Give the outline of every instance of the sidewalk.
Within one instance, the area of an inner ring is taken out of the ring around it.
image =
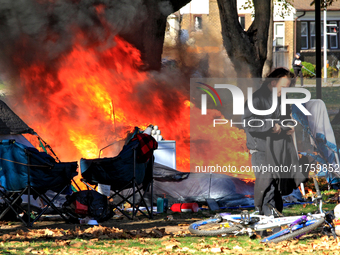
[[[324,78],[320,78],[321,80],[322,87],[340,87],[340,78],[329,78],[328,77],[327,82],[325,85]],[[316,87],[316,79],[314,78],[312,79],[303,79],[303,83],[304,85],[302,87]],[[300,83],[300,79],[301,78],[297,77],[295,87],[301,87]]]

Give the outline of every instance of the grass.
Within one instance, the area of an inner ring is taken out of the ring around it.
[[[340,87],[323,87],[322,90],[322,99],[325,103],[328,110],[339,110],[340,106]],[[311,93],[311,97],[312,99],[316,99],[316,87],[304,87],[304,89],[308,89]],[[302,94],[292,93],[291,95],[290,93],[290,98],[302,98],[305,96]]]
[[[210,254],[213,250],[214,247],[218,247],[222,250],[233,251],[237,251],[258,252],[264,249],[264,245],[260,243],[260,239],[251,239],[247,236],[243,235],[242,236],[228,237],[186,237],[161,239],[111,240],[101,240],[95,241],[84,239],[74,239],[68,246],[60,245],[54,241],[44,241],[44,240],[32,242],[14,242],[2,245],[0,249],[0,254],[144,254],[142,253],[151,254],[179,254]]]
[[[81,254],[141,254],[145,253],[150,254],[157,254],[170,252],[174,252],[180,249],[182,252],[190,254],[193,250],[197,254],[207,254],[211,250],[207,247],[216,246],[226,248],[230,250],[237,246],[248,251],[254,250],[252,251],[260,250],[259,244],[259,240],[252,241],[247,236],[242,236],[238,237],[230,237],[226,238],[208,237],[204,238],[200,237],[182,237],[171,240],[170,238],[165,239],[127,240],[99,240],[94,242],[90,240],[75,238],[67,247],[57,244],[53,241],[39,241],[30,243],[26,242],[17,243],[14,247],[10,245],[5,245],[0,248],[0,253],[3,254]],[[160,247],[164,247],[164,251],[160,251]],[[197,250],[199,246],[201,250]],[[81,246],[76,244],[81,243]]]
[[[141,237],[137,235],[124,238],[116,239],[110,238],[103,232],[99,234],[94,231],[90,233],[91,228],[86,230],[89,234],[85,237],[77,231],[64,236],[40,235],[42,230],[32,230],[41,232],[35,236],[27,234],[26,229],[12,232],[12,239],[5,236],[0,237],[0,254],[201,254],[222,253],[249,254],[257,254],[261,253],[269,254],[273,253],[290,254],[296,251],[302,252],[307,254],[311,253],[316,254],[329,251],[332,251],[335,242],[339,241],[321,234],[321,228],[311,234],[304,236],[301,240],[280,244],[263,244],[259,236],[253,239],[247,235],[206,237],[192,236],[188,231],[184,231],[170,235],[166,235],[158,238]],[[316,205],[310,204],[285,207],[283,212],[285,216],[305,214],[309,212],[314,213],[317,209]],[[197,214],[187,214],[188,218],[194,217],[199,218],[209,217],[201,212]],[[336,204],[330,204],[324,203],[324,210],[332,210]],[[323,192],[325,200],[335,194],[335,191],[327,192]],[[239,213],[241,210],[233,210],[232,213]],[[326,242],[328,246],[324,247]]]

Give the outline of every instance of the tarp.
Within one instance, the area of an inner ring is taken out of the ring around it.
[[[168,199],[170,205],[174,203],[193,202],[200,202],[204,203],[208,198],[215,199],[220,207],[229,207],[254,205],[254,182],[252,181],[244,180],[223,174],[211,173],[213,174],[203,173],[197,173],[181,172],[160,164],[156,163],[154,165],[154,194],[153,198],[155,202],[158,197],[164,197],[164,194]],[[288,196],[282,197],[288,201],[303,201],[299,188],[292,193]],[[150,193],[147,194],[150,198]]]
[[[205,202],[207,198],[215,199],[221,207],[228,206],[249,205],[253,205],[253,199],[254,183],[245,181],[240,179],[223,174],[193,173],[181,172],[160,164],[156,163],[154,165],[154,201],[159,197],[164,197],[164,194],[169,200],[169,204],[188,202]]]

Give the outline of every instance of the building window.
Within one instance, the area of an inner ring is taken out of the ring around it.
[[[245,30],[245,16],[239,16],[239,22],[243,30]]]
[[[284,23],[275,23],[274,26],[274,34],[275,46],[284,46]]]
[[[194,18],[194,29],[197,31],[202,30],[202,16],[195,15]]]
[[[315,49],[316,45],[315,25],[315,21],[304,21],[306,22],[301,22],[301,49]],[[331,35],[327,35],[327,47],[330,49],[339,49],[339,33]],[[327,33],[332,33],[336,32],[336,28],[339,23],[338,21],[329,21],[328,24],[333,24],[337,25],[333,27],[328,25],[327,29]],[[324,45],[324,35],[323,22],[321,22],[321,46],[323,49]]]
[[[316,44],[315,39],[315,22],[310,22],[310,48],[315,48],[315,42]]]
[[[301,48],[303,49],[307,49],[308,47],[308,23],[306,22],[301,22]]]
[[[338,47],[338,34],[333,34],[335,35],[330,35],[329,38],[329,44],[331,49],[337,49]],[[336,26],[332,27],[329,28],[331,28],[330,31],[332,32],[336,32]],[[337,25],[337,22],[336,21],[332,21],[330,22],[329,23],[329,24],[333,24]]]

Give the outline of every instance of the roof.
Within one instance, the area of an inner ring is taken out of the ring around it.
[[[312,0],[289,0],[290,4],[298,11],[314,11],[315,9],[314,3],[313,5],[310,4],[314,1]],[[333,0],[332,5],[331,4],[328,8],[327,6],[327,10],[332,11],[336,11],[340,10],[340,1],[338,0]]]
[[[20,134],[27,133],[33,134],[35,133],[33,129],[28,126],[25,122],[10,109],[7,104],[0,100],[0,135],[16,134]]]

